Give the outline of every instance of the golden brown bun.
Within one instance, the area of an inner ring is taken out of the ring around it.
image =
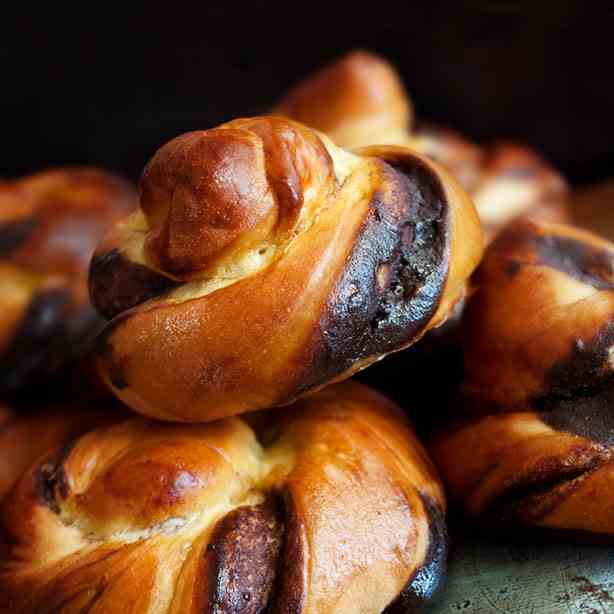
[[[292,90],[275,109],[274,113],[294,119],[329,135],[336,144],[349,149],[376,144],[409,145],[409,133],[413,123],[413,109],[399,77],[393,67],[381,57],[364,51],[353,51],[305,80]]]
[[[17,411],[8,405],[0,404],[0,500],[14,483],[33,462],[51,450],[67,443],[72,439],[104,421],[108,421],[120,412],[112,406],[97,407],[62,405],[42,406],[35,409]]]
[[[369,389],[354,383],[342,383],[299,402],[291,411],[268,412],[249,422],[235,417],[203,425],[168,424],[136,418],[90,432],[63,450],[52,454],[32,467],[5,500],[3,510],[4,549],[0,549],[0,611],[18,614],[51,612],[76,613],[156,612],[181,614],[283,612],[300,614],[411,613],[434,594],[446,569],[445,497],[432,465],[397,406]]]
[[[86,338],[101,323],[89,303],[87,291],[87,276],[89,261],[97,243],[113,223],[135,209],[136,194],[133,188],[121,179],[100,170],[89,168],[68,168],[39,173],[19,180],[0,183],[0,353],[0,393],[31,393],[39,384],[51,382],[66,365],[77,357]]]
[[[402,147],[373,148],[350,154],[300,124],[276,116],[233,121],[213,130],[189,133],[160,148],[145,170],[141,184],[143,209],[117,226],[98,248],[90,272],[91,297],[98,310],[113,318],[99,341],[99,365],[102,375],[124,402],[145,415],[169,420],[208,421],[251,410],[286,404],[306,393],[348,376],[388,353],[410,345],[431,328],[441,324],[465,293],[467,280],[482,254],[481,228],[470,199],[442,168]]]
[[[394,68],[382,58],[363,52],[352,52],[298,85],[277,108],[276,112],[304,123],[329,135],[337,145],[351,149],[359,146],[381,144],[410,146],[446,167],[474,198],[478,212],[484,224],[488,241],[506,224],[523,214],[545,221],[570,222],[566,205],[567,187],[562,177],[535,153],[528,148],[510,143],[502,143],[482,149],[453,130],[432,124],[420,124],[414,131],[411,103]]]
[[[614,245],[589,233],[570,226],[519,221],[508,227],[490,246],[475,277],[478,288],[466,307],[461,329],[465,369],[462,393],[465,420],[444,430],[435,440],[431,449],[454,496],[462,501],[471,514],[547,527],[614,534],[614,385]]]

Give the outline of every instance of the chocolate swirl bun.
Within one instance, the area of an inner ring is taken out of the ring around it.
[[[394,68],[382,58],[363,52],[352,52],[296,86],[276,108],[276,112],[304,123],[329,135],[338,145],[348,148],[373,144],[387,144],[409,146],[445,166],[472,195],[489,240],[506,224],[523,214],[545,221],[570,222],[566,201],[568,196],[567,184],[560,175],[536,154],[526,147],[505,143],[482,149],[453,130],[430,124],[419,123],[414,129],[411,103]]]
[[[481,229],[471,201],[453,179],[433,163],[403,148],[372,148],[352,154],[333,146],[329,139],[284,118],[264,117],[234,121],[215,129],[182,135],[160,149],[145,169],[141,183],[141,211],[119,224],[98,249],[91,266],[90,283],[92,300],[102,314],[113,318],[100,339],[99,362],[100,372],[121,399],[137,411],[158,418],[189,421],[208,421],[250,410],[286,404],[308,392],[347,377],[388,353],[408,346],[433,327],[440,325],[465,293],[467,279],[482,255]]]
[[[249,423],[236,417],[202,425],[167,424],[136,418],[91,431],[69,446],[48,456],[30,469],[4,501],[2,524],[6,544],[0,550],[0,610],[16,614],[95,611],[101,614],[131,611],[176,614],[291,612],[298,614],[412,613],[433,596],[445,571],[447,545],[443,491],[429,459],[396,405],[356,383],[343,383],[300,401],[292,412],[268,412]]]
[[[614,245],[591,234],[568,226],[520,221],[507,228],[489,248],[476,276],[477,289],[465,312],[462,327],[465,372],[462,393],[465,419],[438,434],[431,449],[454,496],[463,502],[470,514],[540,526],[614,534],[614,411]]]
[[[100,322],[89,302],[87,287],[87,275],[90,258],[99,240],[114,222],[128,214],[136,205],[136,194],[132,187],[121,179],[100,170],[88,168],[76,168],[42,172],[20,180],[0,182],[0,311],[2,315],[0,326],[0,394],[32,393],[36,385],[49,383],[78,355],[84,341]]]

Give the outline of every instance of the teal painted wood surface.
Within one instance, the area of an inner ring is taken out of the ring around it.
[[[542,537],[537,541],[495,541],[479,536],[457,537],[451,556],[448,582],[437,603],[429,610],[430,614],[614,614],[614,547],[603,544],[586,544],[582,538],[571,538],[566,541]]]

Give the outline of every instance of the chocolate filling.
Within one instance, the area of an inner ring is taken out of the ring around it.
[[[614,347],[614,322],[608,322],[589,343],[575,341],[568,357],[554,364],[544,375],[544,392],[533,401],[535,407],[542,412],[542,419],[553,428],[573,433],[607,445],[614,445],[614,370],[610,365],[610,348]]]
[[[203,611],[221,614],[258,614],[264,611],[268,604],[274,587],[275,573],[283,536],[283,524],[279,517],[278,509],[274,502],[270,501],[260,505],[241,507],[228,514],[217,525],[205,552],[205,572],[207,576],[207,587],[206,606]]]
[[[35,295],[14,334],[11,342],[0,358],[0,389],[7,393],[14,393],[24,388],[29,384],[45,379],[58,372],[64,365],[71,350],[70,337],[70,313],[73,308],[71,290],[62,288],[43,291]]]
[[[526,242],[526,248],[536,253],[536,261],[510,260],[506,265],[506,273],[513,278],[524,266],[531,265],[547,266],[563,273],[585,284],[601,290],[609,290],[614,289],[614,253],[606,248],[594,246],[583,241],[568,237],[533,234],[528,241],[523,227],[522,233],[508,234],[505,239],[510,244]]]
[[[545,458],[542,465],[534,469],[531,474],[524,477],[508,488],[503,495],[494,500],[482,513],[493,523],[503,526],[523,518],[529,518],[534,522],[538,520],[554,509],[571,491],[560,491],[557,497],[557,490],[582,476],[591,472],[600,466],[603,462],[608,460],[607,454],[597,450],[581,449],[576,454],[576,458],[571,461],[562,462],[557,459],[553,461]]]
[[[392,159],[386,169],[394,186],[385,194],[375,194],[369,213],[320,324],[323,347],[320,358],[313,366],[311,376],[302,389],[319,385],[348,370],[359,361],[397,350],[410,344],[432,317],[438,307],[448,272],[448,249],[450,237],[449,212],[443,187],[431,170],[417,160],[405,165]]]
[[[104,254],[95,256],[90,264],[89,287],[91,300],[100,314],[109,319],[127,310],[152,298],[160,296],[182,284],[143,265],[132,262],[123,254],[118,249],[114,249]]]
[[[307,592],[306,573],[307,567],[306,554],[309,550],[303,521],[297,509],[290,490],[286,487],[279,497],[279,508],[283,515],[285,529],[283,537],[283,542],[279,557],[277,561],[275,586],[267,610],[267,614],[284,614],[289,611],[295,614],[300,614],[304,611],[307,600]]]

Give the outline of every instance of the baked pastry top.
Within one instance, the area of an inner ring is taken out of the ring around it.
[[[95,426],[119,418],[122,414],[120,409],[107,402],[103,404],[67,404],[59,400],[54,403],[18,410],[6,404],[0,403],[0,500],[29,466],[52,449],[66,444],[76,437]]]
[[[327,138],[295,122],[277,117],[260,117],[233,121],[212,130],[188,133],[163,146],[145,168],[141,182],[141,210],[117,225],[97,249],[90,270],[90,291],[94,305],[111,320],[99,340],[99,369],[116,394],[135,410],[154,417],[173,420],[205,421],[256,409],[289,403],[303,394],[348,376],[388,353],[408,346],[430,329],[441,324],[465,294],[468,278],[482,254],[481,228],[470,199],[445,170],[417,154],[401,147],[373,147],[350,153],[333,145]]]
[[[199,425],[168,424],[135,417],[93,430],[36,462],[4,500],[0,528],[0,611],[17,614],[53,612],[100,612],[219,613],[294,612],[303,614],[386,613],[414,612],[434,595],[444,573],[447,543],[444,521],[445,497],[432,465],[398,407],[365,386],[349,382],[330,387],[296,403],[291,412],[278,410]]]

